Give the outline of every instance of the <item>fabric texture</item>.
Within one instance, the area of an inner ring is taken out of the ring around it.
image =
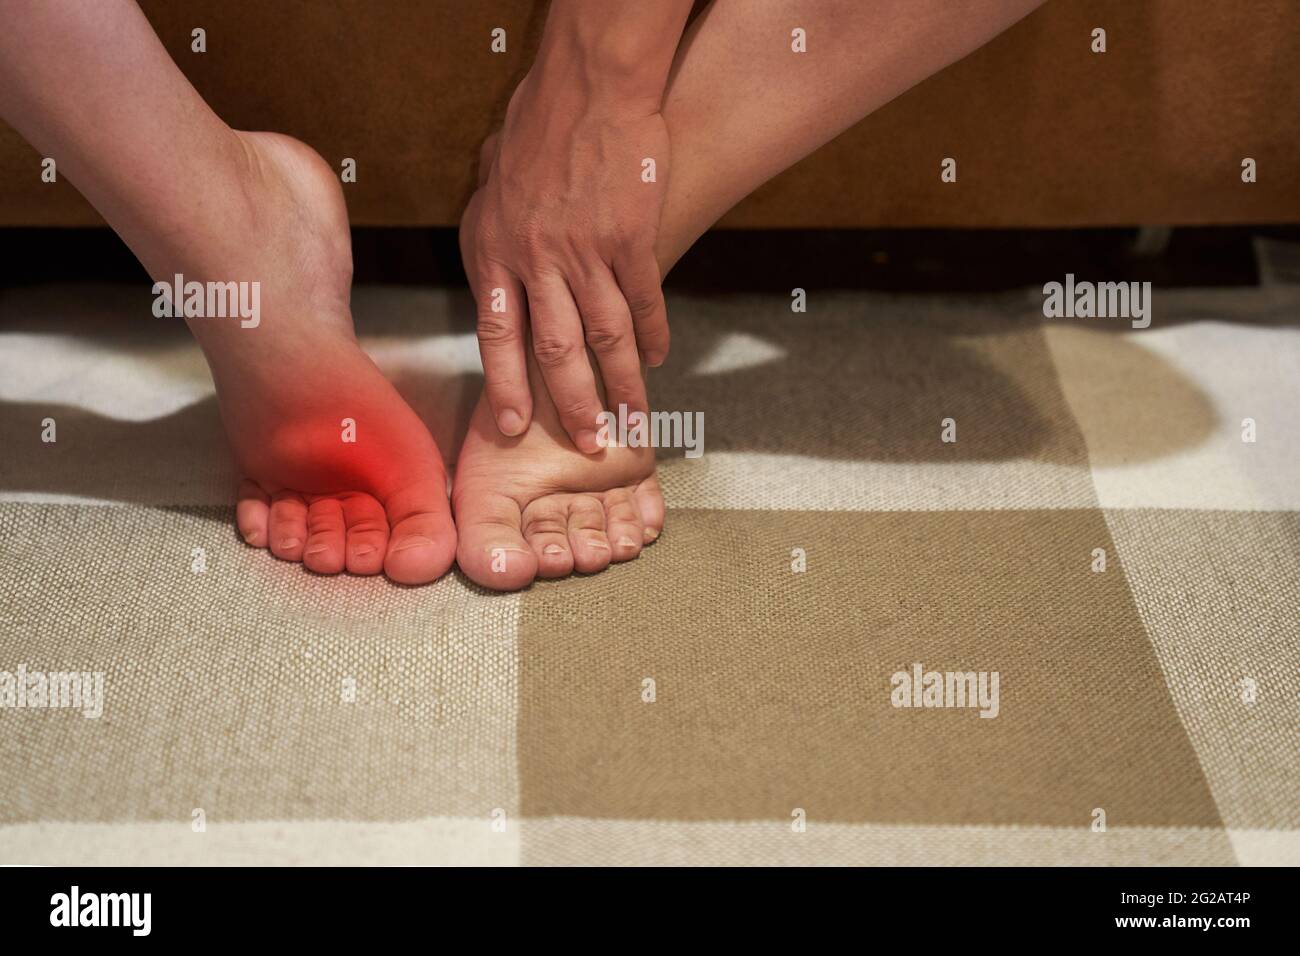
[[[244,546],[231,527],[233,481],[204,364],[183,328],[160,326],[137,288],[68,286],[7,291],[0,306],[0,671],[103,673],[103,716],[50,708],[0,708],[0,863],[973,864],[1300,864],[1297,666],[1300,661],[1300,424],[1300,286],[1273,284],[1239,290],[1157,290],[1151,329],[1112,320],[1046,321],[1037,292],[955,297],[810,292],[807,313],[792,314],[786,296],[670,297],[675,353],[651,381],[655,408],[704,412],[704,457],[659,451],[669,515],[664,536],[633,563],[503,596],[484,592],[457,574],[419,590],[361,578],[322,578]],[[353,302],[362,341],[453,453],[481,379],[466,296],[446,290],[358,286]],[[996,717],[975,706],[895,707],[895,675],[913,670],[999,675]],[[57,441],[41,441],[46,418],[56,421]]]

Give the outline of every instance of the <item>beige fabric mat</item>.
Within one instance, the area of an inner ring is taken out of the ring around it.
[[[1300,862],[1300,758],[1297,751],[1300,576],[1300,296],[1295,287],[1157,292],[1155,324],[1138,333],[1102,323],[1045,324],[1036,292],[982,298],[812,293],[807,314],[791,314],[785,296],[673,297],[674,357],[652,383],[656,407],[705,412],[704,458],[660,454],[669,515],[665,536],[633,564],[508,595],[488,595],[456,575],[414,591],[373,579],[323,579],[244,547],[230,528],[231,474],[203,361],[183,334],[143,319],[140,289],[72,286],[0,293],[0,670],[103,672],[103,716],[88,720],[72,709],[0,708],[0,863],[824,863],[1197,864]],[[456,291],[358,287],[354,301],[363,340],[453,453],[480,379],[465,295]],[[892,707],[891,676],[920,662],[926,670],[999,673],[998,717],[983,720],[976,709]],[[58,442],[39,441],[44,417],[57,419]],[[940,442],[940,421],[956,419],[958,442]],[[1256,419],[1257,442],[1240,441],[1244,417]]]

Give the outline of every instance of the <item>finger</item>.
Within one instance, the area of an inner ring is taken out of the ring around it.
[[[499,430],[508,437],[519,436],[527,427],[533,411],[527,371],[527,299],[523,286],[513,274],[503,267],[476,257],[477,336],[485,377],[485,392]]]
[[[663,294],[659,269],[652,250],[648,248],[631,252],[614,259],[614,274],[630,311],[638,348],[648,366],[657,367],[665,361],[669,350],[670,337],[666,306]]]
[[[648,412],[647,399],[634,330],[626,301],[611,273],[604,273],[575,285],[575,295],[585,331],[586,344],[596,356],[604,384],[607,408],[615,412],[624,404],[629,411]]]
[[[595,378],[587,357],[582,322],[567,283],[557,275],[529,281],[527,291],[533,352],[550,396],[562,425],[578,449],[587,455],[600,451],[596,435],[597,417],[603,409],[597,394]]]

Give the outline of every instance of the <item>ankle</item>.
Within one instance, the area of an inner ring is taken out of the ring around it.
[[[204,137],[203,149],[195,149],[165,171],[165,175],[146,184],[138,184],[105,202],[100,209],[108,222],[157,281],[170,281],[176,271],[198,273],[210,258],[224,248],[234,248],[256,226],[258,205],[254,185],[255,171],[246,145],[231,128],[221,124]]]

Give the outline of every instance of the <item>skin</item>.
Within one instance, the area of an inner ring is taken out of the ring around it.
[[[546,389],[572,442],[584,453],[597,453],[595,418],[604,406],[588,356],[589,347],[612,404],[647,411],[641,360],[660,365],[668,351],[668,329],[654,247],[669,166],[668,132],[660,108],[676,46],[691,6],[690,0],[660,0],[647,4],[613,4],[600,0],[555,0],[550,8],[538,58],[511,98],[498,147],[488,156],[482,186],[474,198],[470,281],[478,306],[478,332],[489,401],[503,436],[518,436],[525,430],[534,408],[530,382]],[[652,182],[641,175],[646,158],[657,166]],[[529,379],[528,361],[535,361],[541,380]]]
[[[188,320],[209,362],[232,450],[246,478],[239,491],[236,523],[249,544],[322,573],[385,573],[397,583],[420,584],[444,574],[455,555],[468,577],[489,588],[514,590],[541,576],[593,571],[632,558],[663,529],[664,508],[651,449],[608,448],[586,455],[573,446],[570,403],[559,402],[525,328],[515,383],[526,382],[532,412],[522,432],[503,435],[490,397],[481,398],[461,452],[454,495],[459,541],[449,513],[442,460],[427,431],[356,344],[348,308],[352,264],[345,209],[335,172],[303,144],[275,134],[234,132],[217,118],[174,66],[132,0],[72,0],[58,5],[0,1],[0,113],[87,196],[155,278],[262,282],[262,322],[254,331],[223,320]],[[732,203],[915,83],[985,42],[1039,4],[1036,0],[881,0],[877,2],[766,0],[761,3],[716,3],[694,23],[678,48],[658,119],[633,109],[646,131],[662,122],[673,149],[672,177],[667,177],[651,254],[661,276]],[[484,147],[486,176],[461,225],[461,244],[470,276],[481,277],[494,264],[478,262],[480,250],[496,252],[484,230],[492,170],[511,175],[495,140]],[[530,207],[527,178],[512,174],[524,197],[511,212],[502,198],[491,229],[515,235],[514,219],[537,221],[597,203],[574,176],[561,203]],[[613,122],[614,131],[590,132],[587,139],[642,146],[636,124]],[[607,248],[601,248],[631,318],[648,299],[633,295]],[[594,149],[588,184],[618,190],[601,168],[615,148]],[[809,54],[791,54],[788,39],[792,23],[808,30]],[[358,422],[358,443],[340,441],[342,418]],[[562,267],[577,270],[584,260],[567,253]],[[648,276],[643,241],[635,261]],[[656,358],[654,333],[640,348]],[[609,399],[631,395],[620,383]]]
[[[205,317],[187,320],[209,363],[230,445],[245,478],[238,491],[237,524],[246,542],[320,573],[384,574],[402,584],[426,584],[449,570],[456,542],[441,458],[427,430],[356,343],[349,310],[352,251],[339,178],[311,149],[285,136],[233,131],[210,110],[170,59],[132,0],[72,0],[57,4],[0,0],[0,113],[87,196],[156,280],[256,281],[261,284],[261,322],[256,328],[241,328],[238,320]],[[344,444],[340,424],[345,417],[357,421],[357,442]]]
[[[711,224],[745,195],[908,88],[991,39],[1039,5],[1042,0],[881,0],[868,4],[855,0],[764,0],[741,3],[718,1],[693,22],[678,50],[662,110],[674,156],[654,249],[659,272],[664,275]],[[650,449],[609,448],[592,457],[574,450],[535,360],[527,365],[535,412],[527,430],[515,439],[502,435],[495,426],[492,403],[486,395],[480,400],[458,460],[453,502],[460,535],[458,561],[465,574],[487,588],[522,588],[534,579],[600,567],[590,543],[616,563],[639,554],[629,515],[614,516],[608,500],[637,502],[645,543],[661,534],[665,511]],[[481,203],[471,202],[461,224],[461,246],[469,275],[476,275]],[[793,24],[808,31],[809,54],[793,55],[788,42]],[[580,505],[587,523],[575,534],[570,517],[575,496],[593,499]],[[489,169],[498,140],[485,142],[481,167]],[[596,529],[597,503],[605,509],[606,530]],[[577,196],[570,201],[577,209],[596,198]],[[514,208],[517,217],[531,214],[526,206]],[[506,558],[493,567],[493,552]]]
[[[692,23],[677,52],[663,109],[675,156],[656,244],[656,257],[665,275],[702,233],[751,192],[918,83],[979,48],[1041,5],[1045,0],[848,0],[717,0]],[[795,54],[790,51],[790,33],[795,25],[806,29],[808,53]]]

